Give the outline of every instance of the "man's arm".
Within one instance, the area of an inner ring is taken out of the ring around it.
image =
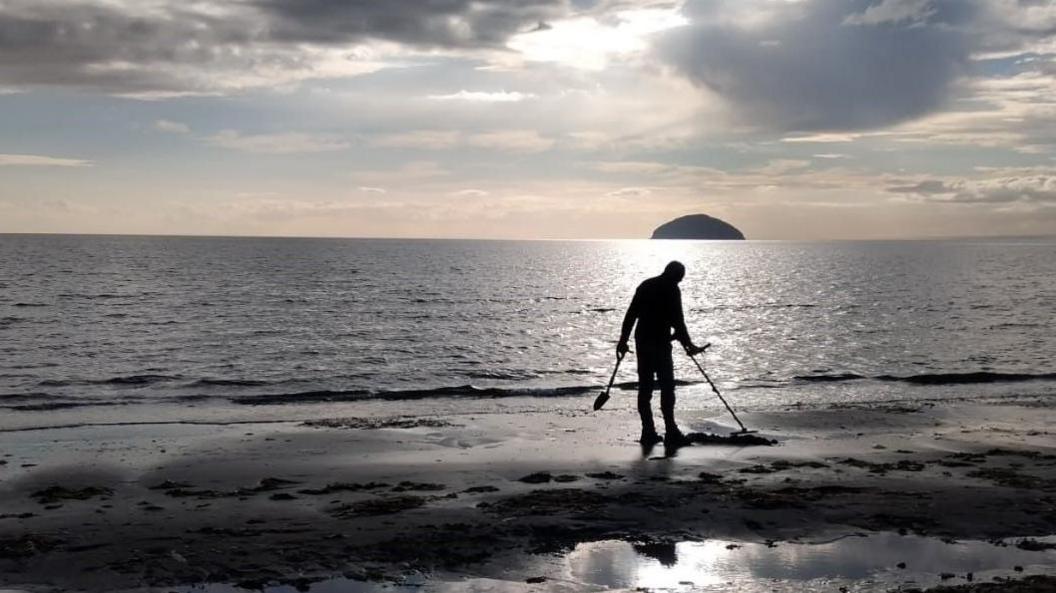
[[[632,330],[639,315],[640,301],[639,291],[637,289],[630,305],[627,310],[622,325],[620,338],[617,347],[617,355],[621,357],[629,350],[628,341]]]
[[[672,323],[674,330],[673,339],[678,340],[686,351],[690,352],[696,349],[689,336],[685,322],[683,313],[680,289],[676,286],[673,293],[673,301],[672,305],[673,315]]]

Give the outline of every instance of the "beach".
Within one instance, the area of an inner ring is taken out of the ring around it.
[[[913,586],[966,585],[1056,572],[1056,449],[1053,445],[1054,412],[1037,398],[997,402],[932,402],[784,407],[744,414],[743,420],[773,445],[740,446],[696,444],[666,455],[662,445],[646,453],[634,440],[638,426],[629,397],[619,397],[601,413],[590,412],[587,400],[549,413],[517,409],[516,400],[491,413],[392,415],[393,407],[375,406],[374,415],[330,416],[313,421],[102,425],[13,431],[0,434],[0,586],[29,591],[167,591],[208,584],[207,590],[414,590],[591,591],[650,586],[637,575],[614,577],[582,568],[583,555],[622,543],[663,559],[682,547],[721,541],[731,570],[688,570],[686,580],[670,583],[674,590],[812,590],[820,586],[883,591]],[[866,563],[864,579],[840,574],[855,563],[831,563],[829,574],[812,575],[809,561],[782,579],[767,578],[753,552],[794,554],[862,545],[877,565]],[[974,571],[957,571],[957,554],[914,555],[910,544],[940,547],[983,546]],[[688,412],[682,421],[686,431],[723,434],[731,429],[727,417]],[[614,564],[633,565],[634,554]]]

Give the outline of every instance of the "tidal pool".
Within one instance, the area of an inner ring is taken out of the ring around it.
[[[1016,547],[1021,537],[997,542],[973,541],[949,541],[917,536],[878,533],[850,535],[827,541],[767,544],[716,540],[668,543],[609,540],[581,543],[565,555],[529,556],[512,553],[467,573],[408,577],[400,584],[361,582],[344,578],[315,582],[299,590],[310,593],[447,592],[510,593],[533,591],[549,593],[638,590],[680,592],[736,591],[746,593],[837,591],[843,588],[850,593],[886,592],[903,587],[928,587],[940,584],[959,584],[1035,574],[1056,574],[1056,550],[1027,550]],[[183,593],[243,593],[247,590],[227,584],[163,589]],[[297,593],[293,586],[265,587],[264,593]],[[1055,536],[1034,540],[1056,544]]]
[[[931,538],[890,534],[845,537],[825,543],[781,543],[773,545],[719,541],[638,544],[621,541],[603,541],[581,544],[565,557],[570,580],[604,589],[719,590],[734,586],[736,591],[808,590],[844,586],[850,591],[885,591],[900,585],[930,586],[941,582],[952,584],[1009,576],[1056,573],[1056,551],[1028,551],[1015,547],[1016,540],[994,543],[978,541],[947,542]]]

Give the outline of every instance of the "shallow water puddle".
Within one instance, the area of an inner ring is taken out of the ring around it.
[[[831,590],[842,588],[854,593],[887,592],[902,586],[929,587],[938,584],[964,584],[971,579],[975,582],[1034,574],[1056,574],[1056,550],[1033,551],[1016,548],[1017,539],[1006,540],[1003,545],[979,541],[946,542],[931,538],[890,534],[874,534],[866,536],[851,536],[823,543],[781,543],[774,545],[720,541],[636,544],[615,539],[580,544],[565,556],[529,557],[511,556],[490,571],[492,578],[460,578],[454,574],[428,581],[419,575],[400,584],[368,583],[342,578],[317,582],[299,590],[310,593],[447,592],[459,591],[499,593],[637,590],[684,592],[697,591],[781,592]],[[243,593],[247,590],[226,584],[164,589],[184,593]],[[294,586],[265,587],[264,593],[296,593]],[[1036,540],[1056,543],[1056,536]]]
[[[391,593],[418,592],[423,590],[423,585],[394,585],[363,582],[345,578],[339,578],[317,582],[307,587],[298,588],[292,585],[270,586],[263,589],[248,589],[226,584],[213,584],[182,587],[167,587],[163,590],[175,593],[246,593],[250,591],[262,591],[266,593],[373,593],[384,592]],[[141,593],[137,591],[127,593]]]
[[[736,586],[738,591],[812,590],[820,586],[847,586],[850,591],[886,590],[899,585],[931,586],[940,582],[950,584],[967,582],[969,572],[975,581],[1028,574],[1056,573],[1056,551],[1026,551],[1010,545],[1003,546],[977,541],[946,543],[937,539],[889,534],[875,534],[867,537],[848,537],[830,543],[814,544],[781,543],[772,547],[762,544],[744,544],[722,541],[686,542],[671,544],[633,544],[622,541],[602,541],[578,545],[565,559],[571,581],[603,588],[641,588],[668,590],[695,590]]]

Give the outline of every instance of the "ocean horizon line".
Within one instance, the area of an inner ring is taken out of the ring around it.
[[[16,232],[2,231],[0,237],[36,236],[41,237],[101,237],[219,239],[272,239],[368,241],[452,241],[487,242],[604,242],[627,241],[652,242],[656,241],[726,243],[881,243],[964,241],[981,240],[989,241],[1000,240],[1056,240],[1056,235],[964,235],[901,237],[786,239],[767,239],[749,238],[742,240],[677,239],[661,239],[621,237],[599,238],[523,237],[438,237],[416,236],[412,237],[384,236],[295,235],[209,234],[161,233],[103,233],[81,232]]]

